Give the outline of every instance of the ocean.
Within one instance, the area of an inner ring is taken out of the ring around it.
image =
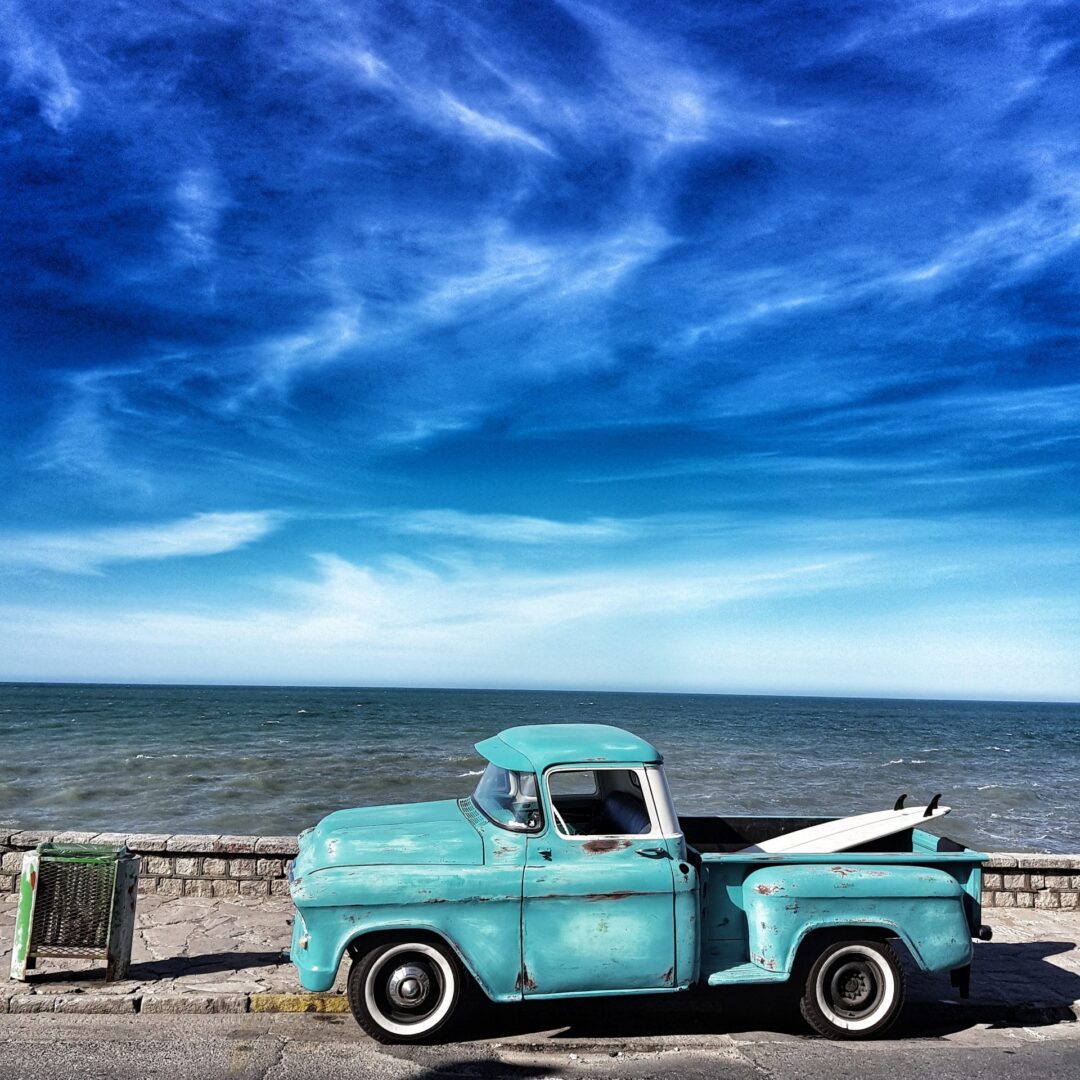
[[[626,693],[351,688],[0,684],[0,824],[32,828],[204,833],[291,834],[342,807],[461,796],[470,792],[483,765],[472,744],[509,726],[543,722],[593,722],[620,725],[654,742],[663,752],[678,809],[688,813],[843,815],[889,807],[905,791],[912,806],[940,791],[953,810],[937,831],[984,850],[1080,851],[1080,704],[1058,704]]]

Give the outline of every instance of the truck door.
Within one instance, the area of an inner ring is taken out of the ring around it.
[[[675,842],[662,837],[642,768],[641,767],[559,767],[546,772],[543,783],[546,826],[543,833],[528,838],[523,887],[523,988],[525,996],[625,990],[663,989],[675,985],[674,876]]]

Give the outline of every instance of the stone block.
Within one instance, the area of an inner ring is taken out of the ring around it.
[[[289,896],[288,882],[284,879],[277,879],[269,881],[271,896],[279,895],[284,896]]]
[[[228,871],[231,876],[238,878],[254,878],[256,875],[256,860],[252,858],[233,858],[228,861]]]
[[[199,871],[199,859],[191,857],[179,858],[174,859],[174,866],[175,874],[180,877],[194,877],[198,875]]]
[[[74,1014],[131,1014],[135,1012],[136,999],[132,996],[117,994],[98,994],[79,995],[56,995],[55,1012]]]
[[[12,874],[17,875],[21,874],[22,863],[23,859],[23,852],[19,851],[13,851],[5,854],[0,859],[0,871],[6,874]]]
[[[170,852],[195,853],[214,852],[214,844],[220,839],[220,835],[186,834],[177,834],[170,837],[165,848]]]
[[[1017,893],[1006,891],[1000,891],[995,894],[995,907],[1010,908],[1017,906],[1016,899]]]
[[[1069,887],[1073,889],[1080,889],[1080,874],[1076,874],[1071,876],[1070,883]]]
[[[152,876],[157,876],[161,875],[172,876],[174,872],[174,864],[172,859],[167,857],[148,855],[143,860],[141,870],[143,875]]]
[[[244,896],[255,896],[264,897],[270,895],[269,882],[261,879],[246,880],[242,879],[238,881],[239,889],[239,895]]]
[[[175,1014],[208,1014],[213,1011],[211,995],[192,993],[149,993],[143,995],[140,1012],[148,1014],[170,1013]]]
[[[1002,888],[1003,882],[1003,878],[1001,874],[996,872],[984,873],[982,881],[984,891],[988,890],[991,891]]]
[[[249,835],[223,835],[214,843],[213,851],[231,854],[249,854],[254,852],[258,837]]]
[[[0,893],[16,891],[19,878],[14,875],[0,874]]]
[[[1020,892],[1015,894],[1016,900],[1016,907],[1021,908],[1033,908],[1035,905],[1035,899],[1038,894],[1030,892]]]
[[[231,993],[213,994],[213,1012],[217,1013],[230,1014],[246,1013],[248,1009],[248,994]]]
[[[217,857],[207,857],[202,860],[202,873],[207,876],[218,876],[225,877],[228,873],[228,860]]]
[[[294,857],[298,854],[298,843],[295,837],[289,836],[264,836],[257,839],[255,846],[255,853],[266,855],[274,855]]]
[[[170,838],[169,834],[133,834],[128,836],[128,846],[130,850],[140,853],[163,852],[167,851],[167,844]]]
[[[56,995],[34,994],[25,993],[12,995],[8,1003],[8,1012],[12,1014],[52,1012],[54,1008]]]
[[[183,894],[186,896],[211,897],[214,895],[213,888],[213,883],[208,879],[188,879],[183,882]]]
[[[157,880],[155,891],[160,896],[172,898],[179,897],[184,894],[184,880],[174,877],[162,877]]]
[[[14,847],[26,849],[35,847],[39,843],[52,840],[54,836],[53,832],[37,830],[22,830],[12,834],[8,842]]]
[[[72,843],[76,844],[91,843],[98,834],[92,831],[69,830],[58,833],[53,837],[54,842],[61,843]]]
[[[983,864],[984,868],[1008,868],[1017,866],[1017,855],[1009,853],[991,853],[989,859]]]
[[[238,880],[229,878],[219,878],[211,880],[212,895],[215,897],[230,897],[239,895],[239,884]]]
[[[1031,889],[1040,890],[1046,888],[1045,874],[1032,872],[1028,875]]]
[[[1021,868],[1033,868],[1041,870],[1050,869],[1056,869],[1075,870],[1080,869],[1080,856],[1074,855],[1057,855],[1038,853],[1025,853],[1017,855],[1017,866]]]
[[[128,833],[112,832],[103,832],[95,835],[91,843],[107,845],[118,847],[127,845]]]
[[[1035,894],[1035,899],[1034,904],[1035,908],[1046,910],[1057,910],[1059,907],[1059,897],[1057,893],[1053,891],[1047,890]]]
[[[138,884],[137,895],[142,896],[153,895],[157,893],[157,889],[158,879],[154,877],[148,877],[144,875],[139,875]]]
[[[1011,891],[1025,890],[1029,887],[1027,874],[1005,874],[1003,881],[1005,889]]]
[[[256,861],[256,872],[257,876],[267,878],[279,878],[284,876],[284,861],[279,859],[271,859],[261,858]]]
[[[1058,895],[1060,907],[1063,909],[1073,910],[1080,907],[1080,894],[1076,891],[1066,891],[1062,890]]]

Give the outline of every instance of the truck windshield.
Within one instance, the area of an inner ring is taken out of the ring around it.
[[[541,821],[537,793],[537,781],[533,773],[511,771],[489,763],[479,781],[473,795],[474,802],[487,817],[500,826],[515,831],[529,831],[539,828]]]

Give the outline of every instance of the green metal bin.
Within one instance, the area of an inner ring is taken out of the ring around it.
[[[25,981],[27,971],[34,969],[39,959],[75,958],[105,961],[105,981],[125,978],[130,963],[140,859],[122,847],[92,844],[70,844],[46,842],[24,856],[10,972],[11,978]]]

